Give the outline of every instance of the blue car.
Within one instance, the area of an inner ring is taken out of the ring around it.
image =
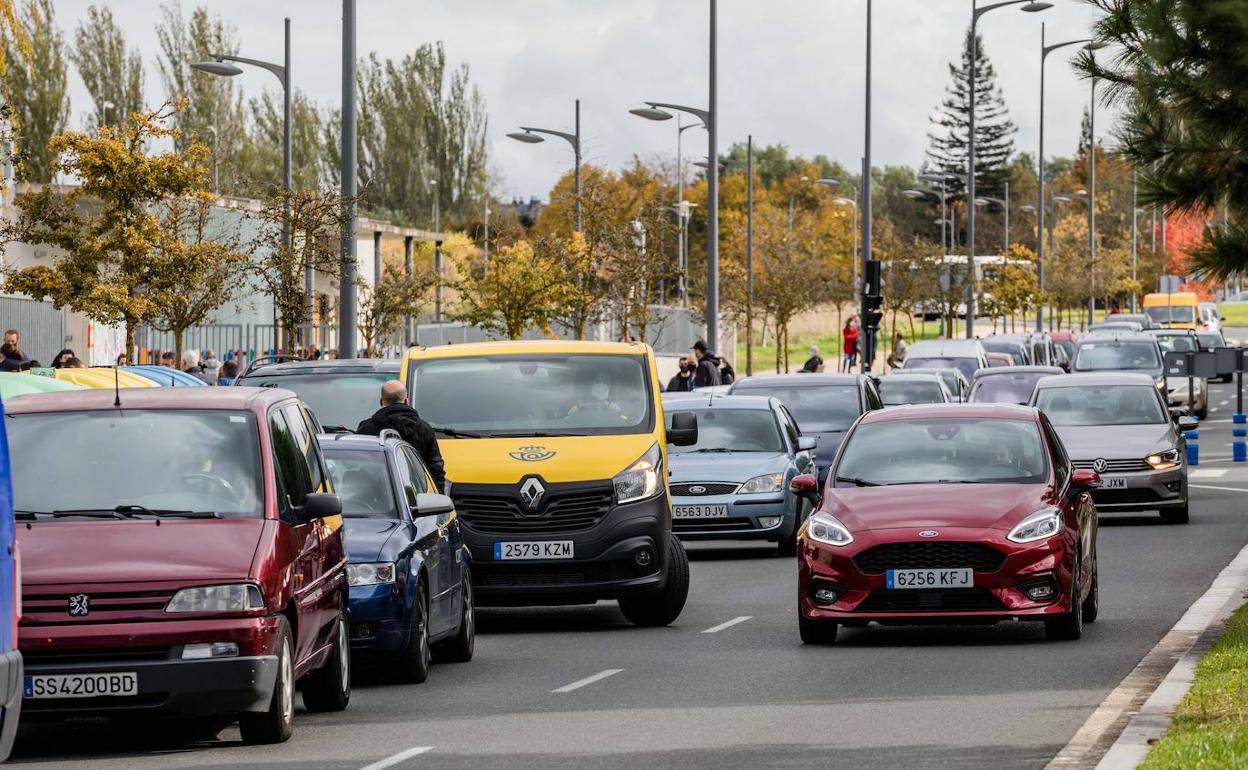
[[[470,553],[463,540],[460,523],[450,498],[438,493],[436,486],[414,448],[388,429],[379,437],[342,433],[321,435],[319,439],[334,487],[342,501],[348,559],[350,628],[352,655],[361,661],[381,664],[401,682],[418,683],[426,680],[431,662],[463,662],[472,659],[475,641],[475,619],[470,568]]]
[[[8,447],[4,425],[0,423],[0,598],[0,607],[4,608],[4,617],[0,619],[0,762],[8,757],[16,734],[24,682],[22,657],[17,648],[16,627],[20,613],[19,578],[20,563],[15,535]]]
[[[815,472],[814,452],[816,439],[802,436],[791,414],[778,399],[749,396],[720,396],[708,400],[664,397],[664,403],[678,403],[678,411],[695,413],[698,423],[698,441],[690,446],[668,445],[669,483],[673,506],[673,531],[683,540],[708,539],[747,539],[776,542],[782,555],[795,555],[795,534],[809,512],[809,503],[790,492],[789,483],[796,475]]]

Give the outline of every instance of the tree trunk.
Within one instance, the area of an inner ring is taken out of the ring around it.
[[[128,362],[133,364],[137,362],[136,330],[134,325],[130,322],[126,322],[125,327],[125,349]]]
[[[775,371],[777,374],[781,372],[781,334],[779,321],[777,319],[775,329],[776,358],[775,361]]]
[[[783,327],[784,370],[786,374],[790,372],[789,347],[789,333],[788,322],[786,321]]]
[[[185,330],[180,328],[178,329],[174,329],[175,363],[180,369],[181,366],[181,357],[183,349],[184,337]]]

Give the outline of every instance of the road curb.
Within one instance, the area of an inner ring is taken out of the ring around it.
[[[1248,546],[1245,546],[1219,574],[1205,593],[1191,605],[1181,618],[1104,700],[1057,755],[1046,766],[1046,770],[1070,770],[1074,768],[1095,768],[1099,770],[1132,770],[1143,760],[1153,742],[1161,737],[1169,725],[1175,708],[1191,686],[1197,661],[1222,633],[1224,620],[1244,601],[1244,592],[1248,585]]]

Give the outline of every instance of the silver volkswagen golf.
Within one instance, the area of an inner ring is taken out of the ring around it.
[[[1186,448],[1183,432],[1197,427],[1195,420],[1178,412],[1169,412],[1150,375],[1134,373],[1107,373],[1048,376],[1038,382],[1030,403],[1046,414],[1058,433],[1075,468],[1096,470],[1101,476],[1101,485],[1091,493],[1098,512],[1158,510],[1167,523],[1186,523],[1189,519]]]

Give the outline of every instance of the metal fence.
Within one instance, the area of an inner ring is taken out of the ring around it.
[[[12,329],[19,332],[21,349],[27,356],[48,366],[56,353],[66,347],[64,316],[61,310],[55,309],[51,304],[24,298],[0,296],[0,331]],[[86,350],[78,351],[85,356]]]

